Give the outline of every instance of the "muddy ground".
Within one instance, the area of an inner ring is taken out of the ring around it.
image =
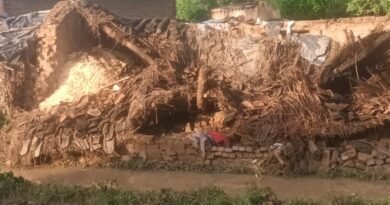
[[[237,195],[246,191],[252,185],[256,185],[260,187],[269,187],[283,200],[298,198],[311,199],[317,201],[327,202],[335,196],[341,195],[345,196],[356,195],[364,199],[383,200],[388,198],[390,191],[390,185],[388,181],[384,182],[366,182],[347,179],[322,179],[309,177],[297,178],[286,178],[270,177],[256,178],[252,175],[212,174],[204,174],[189,172],[168,172],[160,171],[156,172],[134,171],[111,169],[93,169],[71,168],[39,168],[31,170],[12,170],[16,176],[22,176],[27,179],[37,183],[58,183],[66,185],[71,185],[90,186],[98,184],[103,184],[110,185],[116,188],[143,191],[156,191],[168,188],[177,191],[191,191],[200,188],[215,186],[222,189],[230,195]]]

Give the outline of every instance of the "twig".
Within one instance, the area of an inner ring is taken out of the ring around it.
[[[113,82],[107,85],[100,89],[102,90],[110,87],[116,84],[124,81],[130,78],[128,75],[127,77],[125,77],[119,80]]]

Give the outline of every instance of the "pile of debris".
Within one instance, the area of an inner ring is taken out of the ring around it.
[[[24,163],[42,157],[61,158],[61,153],[87,153],[126,154],[126,150],[121,148],[134,136],[152,136],[158,140],[167,134],[213,129],[224,133],[233,140],[253,147],[270,146],[277,142],[294,141],[293,145],[300,144],[306,149],[308,139],[347,137],[374,127],[381,126],[389,117],[387,76],[389,53],[389,33],[379,28],[365,39],[353,40],[345,48],[339,49],[335,47],[328,51],[328,58],[323,66],[313,65],[301,56],[301,48],[298,42],[270,37],[252,37],[236,29],[229,32],[217,30],[203,25],[183,23],[168,19],[123,20],[96,6],[80,1],[60,1],[50,12],[34,35],[33,46],[28,46],[23,50],[33,55],[24,55],[18,66],[5,60],[0,75],[3,82],[0,91],[7,94],[1,100],[2,106],[10,109],[10,121],[0,138],[9,144],[9,154],[3,154],[14,163]],[[16,108],[25,110],[20,113]]]

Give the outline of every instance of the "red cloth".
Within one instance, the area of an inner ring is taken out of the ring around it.
[[[216,144],[219,144],[224,142],[225,140],[225,136],[222,134],[218,132],[214,131],[209,131],[208,134],[213,140]]]

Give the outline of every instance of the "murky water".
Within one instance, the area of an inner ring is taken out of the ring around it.
[[[250,185],[254,183],[259,186],[266,187],[270,187],[277,195],[280,199],[290,199],[300,197],[316,200],[327,201],[335,194],[348,195],[355,194],[361,197],[369,199],[387,199],[390,195],[390,183],[386,182],[364,182],[347,179],[339,179],[335,180],[312,178],[288,178],[266,177],[262,179],[258,179],[250,175],[207,174],[187,172],[143,172],[113,169],[93,169],[71,168],[36,168],[38,169],[20,170],[11,170],[18,176],[22,176],[29,180],[40,183],[59,183],[67,185],[73,185],[88,186],[99,183],[111,183],[116,184],[118,188],[126,189],[130,189],[142,191],[159,190],[163,188],[170,188],[179,191],[187,191],[208,186],[216,186],[221,188],[231,195],[235,195],[244,192]]]

